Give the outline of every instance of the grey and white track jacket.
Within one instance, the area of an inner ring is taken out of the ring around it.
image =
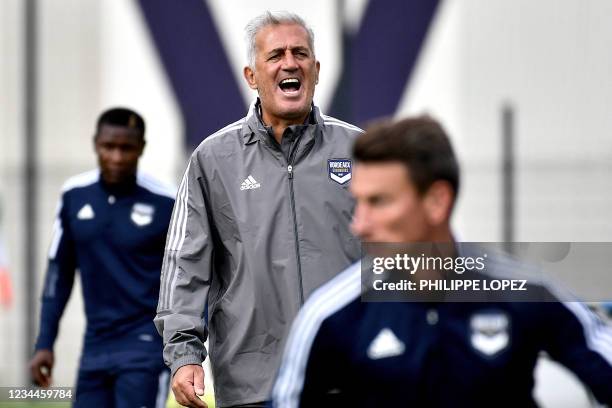
[[[360,246],[349,230],[354,204],[348,190],[352,167],[350,156],[353,141],[362,130],[354,126],[324,115],[314,106],[307,124],[288,127],[283,136],[282,148],[268,132],[259,118],[257,103],[253,104],[247,116],[206,138],[192,154],[180,185],[167,238],[161,281],[160,297],[155,323],[164,340],[164,359],[174,372],[183,365],[201,363],[208,354],[203,344],[209,334],[209,351],[218,406],[225,406],[266,400],[269,396],[291,323],[304,301],[313,291],[359,258]]]

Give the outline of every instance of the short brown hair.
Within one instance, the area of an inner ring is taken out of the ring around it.
[[[409,170],[410,176],[418,191],[422,194],[426,192],[435,181],[442,180],[447,181],[454,191],[456,197],[459,190],[459,167],[449,139],[439,122],[428,116],[419,116],[396,121],[386,120],[375,123],[368,127],[366,133],[358,138],[353,148],[353,155],[356,161],[365,163],[398,161],[406,165]]]

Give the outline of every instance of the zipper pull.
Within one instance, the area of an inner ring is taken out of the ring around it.
[[[288,173],[289,179],[292,179],[293,177],[293,169],[292,165],[288,165],[287,169]]]

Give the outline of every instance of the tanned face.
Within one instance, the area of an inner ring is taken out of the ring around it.
[[[406,166],[398,162],[373,163],[357,163],[354,169],[350,189],[356,200],[356,205],[354,219],[352,225],[353,232],[365,242],[378,242],[395,243],[424,241],[428,239],[429,228],[424,200],[409,178]]]
[[[245,67],[244,75],[250,87],[258,91],[261,102],[263,119],[266,124],[274,124],[280,121],[291,122],[296,124],[304,121],[310,111],[320,67],[309,44],[307,31],[301,26],[296,24],[268,25],[260,30],[256,37],[256,54],[254,67]]]

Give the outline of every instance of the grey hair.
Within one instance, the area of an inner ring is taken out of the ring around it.
[[[255,65],[256,51],[256,36],[260,30],[267,26],[272,25],[295,24],[301,26],[306,30],[308,37],[308,44],[314,56],[314,32],[301,17],[294,13],[286,11],[277,11],[275,12],[267,11],[262,14],[252,19],[245,27],[245,36],[247,44],[247,60],[250,67],[254,69]]]

